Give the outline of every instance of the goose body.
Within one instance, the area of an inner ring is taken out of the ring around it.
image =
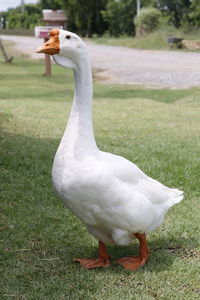
[[[63,157],[62,152],[62,142],[55,157],[54,161],[52,174],[55,190],[66,206],[69,209],[86,224],[90,233],[96,238],[106,243],[114,243],[120,245],[126,245],[130,243],[134,237],[133,233],[148,233],[160,226],[163,221],[164,216],[168,209],[182,199],[182,193],[175,189],[170,189],[157,181],[150,178],[146,175],[135,165],[122,157],[99,151],[97,151],[80,159],[77,157]],[[62,168],[63,164],[67,167]]]
[[[74,70],[75,92],[71,111],[67,125],[54,159],[52,171],[52,180],[56,192],[67,208],[83,221],[89,231],[99,242],[99,258],[95,260],[77,259],[83,267],[88,268],[110,265],[109,258],[106,250],[105,243],[113,243],[119,245],[127,245],[136,237],[140,243],[140,255],[136,258],[124,258],[118,261],[126,268],[134,270],[143,265],[148,258],[149,252],[146,243],[145,235],[161,225],[169,208],[183,199],[183,192],[176,189],[169,188],[149,177],[134,164],[123,157],[99,150],[95,141],[92,120],[92,80],[91,69],[85,45],[77,35],[67,31],[55,29],[51,32],[51,39],[38,51],[52,54],[56,63],[64,67],[69,67]]]

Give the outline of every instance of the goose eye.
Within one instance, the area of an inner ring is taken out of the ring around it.
[[[67,34],[66,39],[70,39],[71,37],[72,36],[68,35]]]

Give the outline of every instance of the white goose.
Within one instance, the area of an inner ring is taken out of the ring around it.
[[[146,240],[146,234],[160,226],[168,209],[183,199],[183,192],[176,189],[172,189],[149,177],[134,164],[123,157],[100,151],[95,143],[92,120],[92,75],[86,47],[82,40],[74,33],[58,29],[53,29],[50,34],[50,38],[37,52],[51,54],[57,64],[67,68],[72,68],[74,72],[75,92],[73,104],[67,126],[54,159],[52,174],[53,183],[55,190],[66,206],[70,210],[85,223],[89,232],[99,241],[99,257],[95,259],[75,259],[84,268],[90,268],[110,266],[110,259],[105,244],[112,243],[119,245],[128,245],[135,237],[139,240],[140,246],[139,257],[131,256],[119,259],[117,262],[130,270],[134,270],[144,265],[149,256],[149,252]]]

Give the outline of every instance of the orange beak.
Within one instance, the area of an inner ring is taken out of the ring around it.
[[[59,34],[59,30],[57,29],[52,29],[50,33],[50,39],[40,47],[38,48],[36,52],[39,53],[43,53],[51,55],[58,54],[60,50]]]

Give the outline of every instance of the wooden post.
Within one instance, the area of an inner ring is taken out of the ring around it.
[[[13,56],[9,58],[8,57],[6,53],[5,48],[4,48],[2,40],[0,38],[0,47],[2,51],[3,55],[5,59],[5,62],[11,62],[13,58]]]
[[[43,75],[50,76],[51,74],[51,60],[50,55],[46,54],[45,55],[45,74]],[[44,42],[47,42],[49,38],[44,38]]]

